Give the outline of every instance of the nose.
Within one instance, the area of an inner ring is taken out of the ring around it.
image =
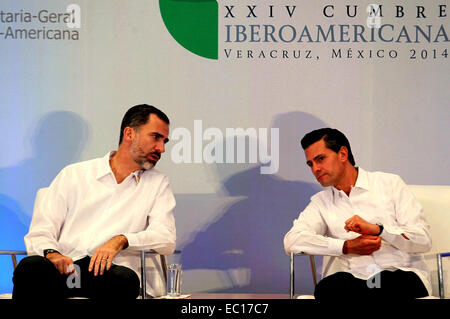
[[[165,152],[165,144],[162,140],[161,142],[157,143],[156,147],[156,151],[157,151],[161,154]]]
[[[317,176],[318,172],[319,174],[321,170],[319,165],[313,162],[311,168],[312,171],[315,176]]]

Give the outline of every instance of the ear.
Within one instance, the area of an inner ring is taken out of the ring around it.
[[[136,133],[134,129],[130,127],[126,127],[124,130],[123,139],[130,142],[135,138]]]
[[[348,150],[346,146],[341,146],[341,147],[338,153],[339,159],[343,162],[347,161],[348,159]]]

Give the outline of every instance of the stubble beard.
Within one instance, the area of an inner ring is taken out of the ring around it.
[[[140,159],[140,161],[137,161],[137,164],[144,170],[149,170],[153,169],[156,164],[151,162],[146,159]]]
[[[143,155],[144,153],[142,149],[138,146],[136,145],[132,145],[131,148],[131,154],[135,162],[141,169],[146,170],[150,170],[154,168],[156,164],[156,162],[152,162],[148,160],[147,156]]]

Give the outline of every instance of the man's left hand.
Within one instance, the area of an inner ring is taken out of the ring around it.
[[[89,271],[94,270],[94,276],[97,276],[98,274],[103,275],[105,269],[109,270],[112,264],[114,257],[123,249],[127,247],[128,243],[127,239],[124,235],[120,235],[114,237],[108,241],[96,250],[94,254],[91,258],[89,266]]]
[[[354,216],[348,219],[345,223],[344,229],[348,232],[351,231],[364,235],[377,235],[380,231],[380,229],[378,225],[369,223],[359,216],[358,215],[354,215]]]

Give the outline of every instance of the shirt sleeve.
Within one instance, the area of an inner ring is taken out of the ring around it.
[[[312,201],[299,216],[298,219],[294,220],[293,226],[285,236],[284,241],[284,247],[287,254],[293,253],[305,253],[315,255],[320,255],[339,256],[343,254],[342,250],[345,240],[333,238],[326,236],[327,232],[327,226],[320,213],[320,210],[317,204],[313,201]]]
[[[404,182],[400,177],[397,176],[393,182],[393,187],[392,191],[394,196],[395,207],[396,223],[384,225],[384,229],[381,237],[396,248],[409,253],[424,253],[430,250],[432,244],[429,225],[423,213],[423,209],[412,193]]]
[[[66,175],[66,171],[62,170],[47,189],[42,189],[36,199],[35,205],[29,231],[24,239],[28,255],[43,255],[43,249],[53,249],[61,251],[58,241],[60,233],[67,211],[67,204],[64,193]]]
[[[167,177],[164,177],[161,183],[153,206],[150,210],[148,217],[148,227],[143,231],[135,233],[128,233],[122,234],[127,237],[128,243],[128,249],[133,250],[147,250],[151,249],[163,255],[169,255],[174,252],[176,244],[176,235],[175,220],[173,215],[173,211],[176,204],[175,199],[170,187]]]

